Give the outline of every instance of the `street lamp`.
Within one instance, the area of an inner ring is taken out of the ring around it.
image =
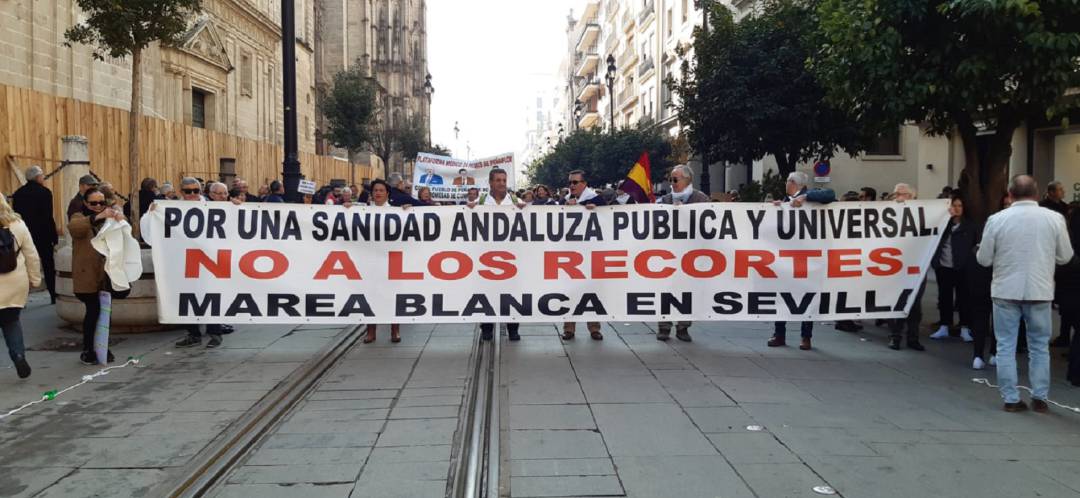
[[[298,146],[296,88],[296,59],[295,54],[296,48],[295,25],[295,3],[290,1],[282,2],[281,15],[282,45],[282,69],[283,139],[284,158],[282,165],[282,174],[287,200],[299,203],[300,197],[297,191],[301,176],[301,170],[298,152]]]
[[[706,149],[702,144],[697,144],[700,150],[698,151],[702,162],[702,170],[699,188],[707,195],[711,195],[711,186],[709,166]],[[695,8],[702,8],[702,34],[706,40],[708,37],[708,21],[711,8],[712,0],[694,0]]]
[[[606,60],[607,64],[607,70],[606,79],[609,92],[610,124],[610,130],[613,134],[615,130],[614,113],[614,109],[615,105],[613,88],[616,76],[616,72],[615,59],[613,55],[609,54]]]
[[[430,109],[432,96],[434,92],[434,89],[431,83],[432,76],[428,73],[426,75],[423,87],[425,95],[427,96],[427,108],[426,113],[428,123],[425,124],[428,130],[428,135],[427,140],[430,145],[431,140],[430,119]]]
[[[580,117],[584,109],[584,104],[579,100],[575,100],[574,111],[574,130],[578,129]]]

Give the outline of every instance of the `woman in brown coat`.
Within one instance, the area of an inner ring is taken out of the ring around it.
[[[72,239],[72,277],[74,294],[85,305],[86,311],[83,321],[83,351],[79,359],[86,365],[98,364],[93,348],[95,330],[101,310],[99,291],[111,291],[111,285],[105,271],[105,257],[92,247],[91,242],[107,219],[124,220],[123,214],[118,210],[108,206],[105,194],[96,188],[90,188],[84,195],[82,210],[72,216],[68,226]],[[107,362],[113,362],[113,355],[110,350],[107,355]]]

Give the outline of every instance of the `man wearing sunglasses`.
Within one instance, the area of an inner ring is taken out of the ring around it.
[[[574,170],[568,174],[569,194],[565,200],[565,205],[581,205],[590,210],[598,206],[606,205],[604,199],[594,190],[589,188],[584,170]],[[603,340],[600,322],[587,322],[587,327],[593,340]],[[564,322],[562,340],[570,340],[574,339],[576,328],[576,322]]]
[[[684,164],[674,166],[668,179],[671,186],[671,192],[657,200],[657,204],[668,204],[675,205],[710,202],[709,197],[702,192],[693,188],[693,172],[690,167]],[[692,323],[688,321],[678,321],[676,325],[676,338],[685,342],[692,342],[688,330]],[[660,321],[658,324],[657,341],[669,341],[672,325],[671,321]]]

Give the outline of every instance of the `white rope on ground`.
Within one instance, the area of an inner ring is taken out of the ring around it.
[[[92,374],[82,376],[82,381],[61,390],[52,390],[44,392],[41,398],[37,400],[29,402],[19,407],[13,409],[4,414],[0,414],[0,420],[7,418],[31,406],[48,401],[52,400],[65,393],[88,383],[95,378],[106,375],[111,371],[133,365],[138,365],[141,357],[129,357],[125,363],[102,369]]]
[[[1065,405],[1049,399],[1045,399],[1046,402],[1069,411],[1080,413],[1080,408]],[[972,381],[977,384],[983,384],[992,388],[999,388],[1000,386],[993,384],[986,378],[973,378]],[[1030,393],[1033,391],[1027,386],[1018,385],[1017,388],[1024,390]]]

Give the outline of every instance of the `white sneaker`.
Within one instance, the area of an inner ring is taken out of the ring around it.
[[[940,340],[941,339],[945,339],[949,337],[949,327],[942,325],[936,332],[930,335],[930,339]]]
[[[985,363],[982,358],[978,357],[975,357],[973,361],[972,368],[975,370],[983,370],[985,367]]]
[[[988,366],[996,366],[996,355],[994,356],[990,356],[988,364],[990,365]]]
[[[964,342],[968,343],[973,342],[973,338],[971,334],[971,330],[966,327],[961,327],[961,336]]]

